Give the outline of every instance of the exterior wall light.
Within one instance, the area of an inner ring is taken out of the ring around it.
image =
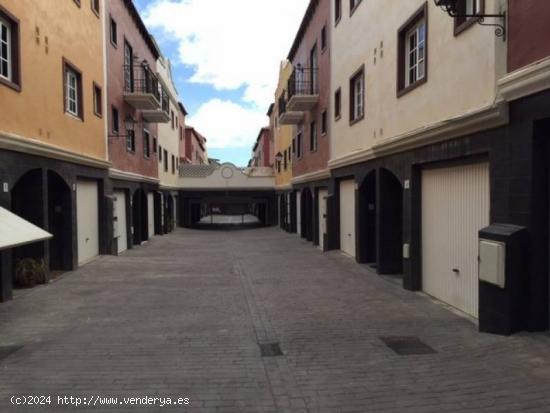
[[[459,5],[460,0],[434,0],[435,4],[446,12],[452,17],[474,18],[478,19],[478,23],[481,25],[496,27],[495,34],[498,37],[502,37],[504,42],[506,39],[506,14],[505,12],[498,14],[488,14],[474,13],[470,14],[464,13],[460,10]],[[502,19],[502,23],[485,23],[486,18]]]
[[[126,135],[116,134],[107,136],[110,138],[124,138],[129,136],[127,135],[132,135],[135,130],[135,123],[136,123],[134,119],[131,115],[127,115],[124,121],[124,126],[126,131]]]

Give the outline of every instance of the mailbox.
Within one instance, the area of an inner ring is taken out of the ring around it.
[[[479,278],[480,280],[497,286],[501,288],[505,288],[505,279],[506,243],[494,241],[484,239],[480,239],[479,244]]]
[[[528,235],[525,227],[506,224],[495,224],[479,231],[479,327],[480,331],[497,334],[509,335],[522,330],[523,316],[525,309],[525,281],[524,281],[528,247]]]

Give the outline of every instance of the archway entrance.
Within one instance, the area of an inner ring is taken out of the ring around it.
[[[144,189],[138,188],[134,193],[132,199],[132,211],[133,215],[132,219],[134,230],[134,234],[133,241],[134,245],[139,245],[143,242],[148,240],[148,209],[147,211],[148,204],[146,195]]]
[[[380,274],[402,274],[403,190],[399,179],[387,169],[383,168],[369,172],[360,188],[360,217],[359,228],[360,232],[359,237],[360,244],[359,249],[359,262],[366,263],[373,267]]]
[[[43,173],[42,169],[36,169],[28,172],[19,179],[13,188],[11,194],[11,206],[12,212],[35,225],[41,228],[45,228],[45,221],[44,211],[45,197]],[[12,249],[13,274],[15,275],[17,266],[21,260],[31,258],[40,261],[45,258],[45,242],[34,243]]]
[[[301,193],[301,236],[309,241],[313,241],[313,211],[314,207],[313,202],[313,196],[311,190],[308,188],[304,188]]]
[[[72,220],[73,214],[71,189],[63,179],[56,173],[50,170],[47,175],[48,199],[48,230],[53,236],[49,243],[50,270],[55,271],[66,271],[73,269],[73,255],[72,251],[73,237],[73,231]]]

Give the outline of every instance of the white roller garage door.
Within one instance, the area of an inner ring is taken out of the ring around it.
[[[154,236],[155,232],[154,223],[154,195],[153,193],[149,193],[147,194],[148,212],[148,238],[150,239]]]
[[[422,176],[422,256],[423,288],[425,292],[475,317],[478,317],[478,279],[477,275],[478,257],[478,231],[489,224],[490,212],[490,199],[489,166],[486,162],[470,165],[424,170]]]
[[[84,264],[99,255],[99,229],[98,206],[98,187],[97,182],[91,181],[77,180],[77,227],[78,249],[78,261],[79,265]]]
[[[340,181],[340,250],[352,257],[356,257],[355,236],[355,185],[353,180]]]
[[[324,250],[324,236],[327,230],[326,223],[326,199],[328,196],[328,190],[324,189],[320,189],[318,195],[318,200],[319,222],[319,246],[321,250]]]
[[[127,228],[126,205],[126,195],[124,191],[114,191],[115,199],[115,203],[114,210],[115,214],[114,225],[114,236],[119,240],[117,241],[118,247],[118,252],[119,254],[127,250]]]

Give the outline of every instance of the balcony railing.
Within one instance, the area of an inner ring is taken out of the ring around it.
[[[288,81],[288,99],[291,100],[293,96],[300,96],[317,95],[319,94],[318,75],[318,68],[306,68],[297,66],[293,71]]]
[[[123,65],[124,75],[124,94],[126,99],[135,109],[144,110],[151,110],[160,108],[161,102],[161,95],[159,87],[159,82],[156,76],[146,64],[138,64],[134,65]]]

